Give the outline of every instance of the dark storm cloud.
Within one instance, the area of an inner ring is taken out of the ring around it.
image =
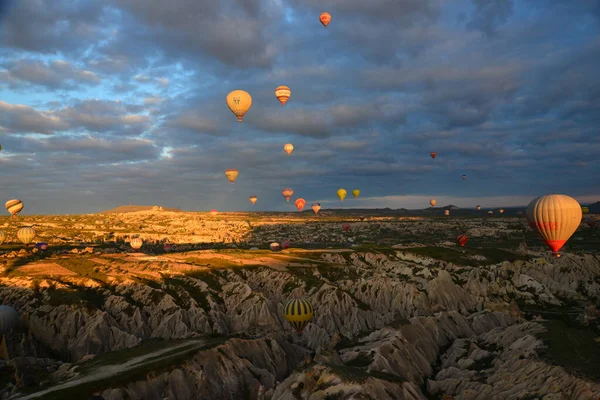
[[[598,6],[592,1],[561,2],[549,0],[534,3],[482,0],[445,1],[337,0],[325,4],[316,0],[191,1],[151,2],[139,0],[57,1],[55,9],[36,7],[34,1],[15,2],[0,23],[0,132],[3,148],[0,157],[4,190],[40,212],[92,212],[130,202],[209,210],[295,210],[280,194],[282,188],[291,187],[308,202],[333,200],[338,187],[361,188],[365,201],[344,202],[344,206],[424,207],[430,195],[468,204],[501,195],[506,202],[554,191],[578,196],[598,194],[599,178],[600,75],[596,72],[600,59]],[[224,103],[228,91],[242,89],[252,93],[253,105],[240,125]],[[283,84],[292,87],[292,97],[284,107],[275,99],[274,88]],[[239,179],[232,185],[223,176],[227,168],[240,169]],[[317,19],[322,10],[332,13],[332,23],[324,29]],[[282,149],[288,141],[296,147],[290,157]],[[247,200],[252,193],[260,198],[253,208]],[[434,161],[429,156],[431,150],[439,153]]]

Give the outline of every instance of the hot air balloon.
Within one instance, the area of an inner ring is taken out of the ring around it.
[[[306,202],[303,198],[299,198],[295,200],[295,204],[298,210],[301,211],[303,211],[302,210],[306,204]]]
[[[430,155],[432,159],[435,159],[437,155],[437,153],[435,152],[431,152]]]
[[[257,196],[254,195],[249,197],[250,202],[254,205],[255,204],[257,200]]]
[[[556,257],[560,256],[559,251],[574,233],[580,224],[582,217],[582,212],[581,207],[577,201],[571,197],[560,194],[552,194],[536,198],[531,201],[526,210],[526,214],[530,227],[536,229]]]
[[[286,242],[285,240],[282,244],[282,249],[286,249],[290,248],[290,242],[286,240]]]
[[[36,233],[34,229],[31,227],[28,226],[20,228],[17,232],[17,237],[23,244],[27,245],[31,243],[35,237]]]
[[[581,207],[583,215],[584,214],[585,214],[589,213],[590,209],[589,211],[589,207],[584,206],[582,207]]]
[[[360,193],[360,190],[359,189],[356,189],[352,190],[352,193],[355,198],[359,197]]]
[[[289,301],[284,305],[283,312],[284,318],[295,328],[298,333],[302,332],[310,320],[312,319],[314,311],[313,307],[307,300],[301,299],[295,299]]]
[[[12,200],[8,200],[5,204],[5,207],[10,214],[14,217],[16,217],[23,208],[24,206],[21,200],[15,199],[10,199]]]
[[[462,180],[466,180],[467,179],[467,175],[464,174],[461,176]]]
[[[445,210],[444,214],[447,216],[451,215],[450,214],[450,211],[449,210]]]
[[[320,21],[323,25],[325,28],[330,23],[331,19],[331,15],[327,12],[323,12],[322,14],[321,12],[319,19]]]
[[[281,193],[283,193],[282,194],[288,203],[289,202],[294,193],[293,189],[289,188],[284,188]]]
[[[174,250],[174,248],[173,244],[167,243],[165,243],[163,247],[163,248],[165,252],[169,252],[173,250]]]
[[[462,247],[464,247],[468,240],[468,237],[464,234],[462,234],[457,237],[457,243]]]
[[[315,214],[318,214],[319,210],[321,209],[321,205],[318,203],[313,203],[311,206],[311,207]]]
[[[140,237],[131,239],[130,244],[131,247],[135,250],[139,250],[143,245],[143,241]]]
[[[213,216],[218,214],[218,211],[216,209],[212,209],[211,211],[210,209],[210,214]]]
[[[291,91],[289,87],[285,86],[278,86],[275,90],[275,95],[282,105],[286,105],[284,104],[289,100],[291,93]]]
[[[504,209],[500,209],[498,210],[501,215],[504,211]]]
[[[1,336],[9,332],[17,326],[19,317],[17,311],[13,307],[5,305],[0,305],[0,336]]]
[[[430,205],[433,207],[435,207],[435,206],[437,203],[436,199],[431,199],[430,201]]]
[[[289,143],[288,143],[284,145],[284,151],[289,155],[293,152],[294,148],[293,144]]]
[[[238,122],[242,122],[243,117],[247,112],[250,108],[252,104],[252,99],[249,93],[245,91],[241,90],[234,90],[227,95],[226,101],[229,108],[232,112],[236,115]]]
[[[37,248],[42,251],[46,251],[48,248],[48,244],[45,242],[39,242],[35,244],[35,248]]]
[[[4,232],[2,231],[0,231],[0,245],[2,245],[6,238],[6,236]]]
[[[225,171],[225,174],[228,180],[232,183],[236,180],[239,174],[239,171],[234,169],[229,169]]]
[[[347,191],[345,189],[341,188],[337,190],[337,195],[339,199],[343,202],[343,201],[347,194]]]
[[[348,232],[350,229],[350,225],[346,223],[346,225],[345,223],[342,227],[345,232]]]
[[[494,212],[490,210],[489,212],[488,210],[488,215],[493,215],[494,213]]]
[[[477,211],[480,211],[481,210],[481,206],[479,205],[476,206]]]
[[[271,243],[269,247],[271,251],[277,252],[275,251],[280,251],[280,245],[278,243],[274,242],[272,243]]]

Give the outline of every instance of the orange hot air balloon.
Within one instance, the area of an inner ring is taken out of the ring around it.
[[[242,122],[243,117],[251,107],[252,103],[252,99],[249,93],[245,91],[241,90],[234,90],[228,94],[226,98],[226,102],[230,110],[236,115],[238,122]]]
[[[430,204],[432,207],[436,207],[435,206],[437,203],[438,202],[434,199],[432,199],[430,200]]]
[[[552,194],[536,198],[531,201],[526,210],[526,214],[530,227],[537,230],[540,235],[552,251],[554,256],[559,257],[559,251],[569,239],[577,229],[582,219],[582,214],[581,207],[577,201],[571,197],[560,194]]]
[[[504,211],[504,209],[499,209],[499,213],[502,214]]]
[[[210,214],[213,215],[213,216],[218,214],[218,211],[216,209],[212,209],[211,211],[210,209]]]
[[[257,200],[257,196],[253,196],[255,195],[249,197],[250,202],[254,205],[255,204]]]
[[[457,243],[462,247],[464,247],[468,240],[468,237],[464,234],[462,234],[457,237]]]
[[[293,144],[289,143],[284,145],[284,151],[289,155],[293,152],[294,148]]]
[[[320,21],[323,25],[325,28],[329,24],[331,20],[331,16],[330,13],[326,12],[322,12],[324,13],[321,13],[319,19]]]
[[[291,91],[289,87],[285,86],[278,86],[275,90],[275,95],[282,105],[285,105],[286,103],[289,99],[291,95]]]
[[[295,204],[298,210],[301,211],[303,211],[302,210],[306,204],[306,202],[303,198],[299,198],[295,200]]]
[[[282,191],[282,195],[283,195],[287,202],[289,202],[294,193],[293,189],[289,188],[284,188]]]
[[[236,180],[239,174],[239,171],[234,169],[229,169],[225,171],[225,174],[228,180],[232,183]]]
[[[432,159],[435,159],[437,155],[437,153],[435,152],[431,152],[430,155]]]
[[[318,203],[313,203],[311,206],[311,207],[315,214],[319,214],[318,213],[321,208],[321,205]]]

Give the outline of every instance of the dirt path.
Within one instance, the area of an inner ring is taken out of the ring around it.
[[[107,379],[124,372],[129,372],[138,368],[142,367],[148,363],[160,361],[175,357],[195,349],[200,349],[212,343],[211,339],[194,339],[169,347],[140,356],[135,357],[121,364],[103,365],[99,366],[98,370],[44,390],[29,395],[24,397],[12,397],[9,399],[35,399],[50,394],[58,394],[63,390]]]

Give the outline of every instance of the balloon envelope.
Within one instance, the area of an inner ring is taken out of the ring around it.
[[[5,204],[5,207],[10,214],[14,216],[16,216],[24,207],[24,206],[21,200],[15,199],[10,199],[12,200],[8,200]]]
[[[47,250],[48,248],[48,244],[45,242],[39,242],[35,244],[35,247],[43,251]]]
[[[289,188],[284,188],[281,193],[283,193],[282,194],[288,203],[289,202],[294,193],[293,189]]]
[[[323,12],[322,14],[321,12],[319,19],[320,21],[323,25],[325,28],[330,23],[331,19],[331,15],[327,12]]]
[[[286,103],[289,99],[291,95],[291,91],[289,87],[285,86],[278,86],[275,90],[275,95],[282,105],[285,105]]]
[[[430,155],[432,159],[435,159],[437,155],[437,153],[435,152],[431,152]]]
[[[578,228],[582,218],[582,212],[581,207],[577,201],[569,196],[558,194],[552,194],[537,198],[531,201],[526,210],[526,214],[530,227],[536,230],[555,255],[564,245]]]
[[[249,93],[245,91],[241,90],[234,90],[228,94],[226,98],[226,102],[230,110],[236,115],[238,122],[242,122],[243,117],[247,112],[250,108],[252,104],[252,99]]]
[[[435,199],[431,199],[430,202],[430,204],[433,208],[437,203],[437,201]]]
[[[315,214],[319,214],[318,213],[321,208],[321,205],[318,203],[313,203],[311,206],[311,207]]]
[[[301,211],[304,207],[306,205],[306,201],[302,198],[299,198],[295,200],[295,204],[298,210]]]
[[[352,193],[355,198],[358,197],[359,197],[360,193],[360,190],[359,189],[355,189],[351,191],[353,192]]]
[[[232,183],[236,180],[239,174],[239,171],[234,169],[229,169],[225,171],[225,174],[228,180]]]
[[[33,240],[35,238],[36,234],[35,230],[31,227],[23,227],[17,231],[17,237],[22,243],[26,245],[30,244]]]
[[[338,189],[336,193],[339,199],[343,202],[343,201],[347,194],[347,191],[345,189],[341,188],[339,189]]]
[[[254,205],[255,204],[257,200],[257,196],[250,196],[249,198],[250,202]]]
[[[270,244],[270,247],[269,245],[271,251],[279,251],[280,249],[280,245],[278,243],[274,242]]]
[[[212,209],[211,211],[210,209],[210,214],[213,215],[213,216],[218,214],[218,211],[216,209]]]
[[[585,206],[580,208],[582,208],[582,213],[585,214],[589,213],[590,210],[588,209],[590,208]]]
[[[293,152],[294,148],[293,144],[289,143],[288,143],[284,145],[284,151],[289,155]]]
[[[143,240],[140,238],[132,238],[130,242],[131,247],[136,250],[140,249],[143,245]]]
[[[462,247],[464,247],[468,240],[468,237],[466,235],[462,234],[457,237],[457,243]]]
[[[476,206],[477,211],[480,211],[481,210],[481,206],[479,205]]]
[[[295,299],[289,301],[284,305],[283,312],[284,318],[295,328],[297,332],[301,332],[306,326],[313,316],[314,312],[313,306],[307,300],[301,299]]]

